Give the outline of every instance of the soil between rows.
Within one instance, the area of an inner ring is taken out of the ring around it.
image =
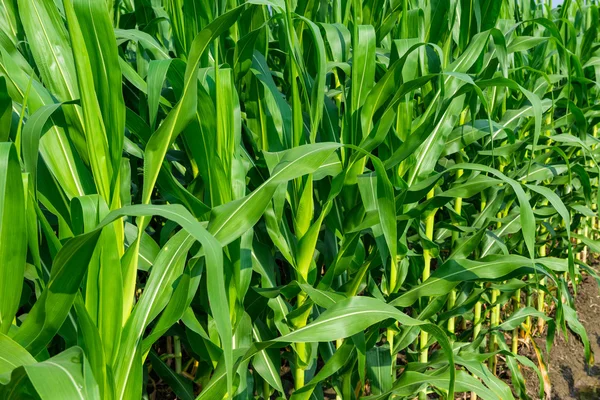
[[[551,400],[595,400],[600,399],[600,293],[598,285],[592,277],[586,276],[579,286],[575,302],[577,314],[580,321],[586,329],[592,350],[596,356],[596,360],[593,366],[587,367],[584,355],[584,347],[578,336],[569,331],[567,341],[562,333],[557,330],[554,342],[549,355],[544,352],[544,357],[548,365],[551,387]],[[528,395],[533,399],[538,398],[539,387],[537,373],[523,366],[522,372],[526,380]],[[537,363],[533,348],[523,345],[519,352]],[[546,349],[545,336],[534,338],[540,349]]]

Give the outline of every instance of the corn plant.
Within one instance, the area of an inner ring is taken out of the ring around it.
[[[532,337],[545,334],[548,351],[556,334],[576,333],[584,344],[587,363],[594,362],[588,339],[572,301],[583,274],[600,280],[588,256],[598,251],[598,144],[600,60],[599,9],[594,0],[568,1],[555,9],[549,0],[0,0],[0,398],[116,399],[161,398],[160,385],[181,399],[371,399],[454,398],[455,393],[469,393],[470,399],[528,398],[521,368],[531,368],[539,374],[539,397],[550,396],[547,362]],[[518,354],[525,341],[536,350],[533,360]],[[501,371],[510,371],[510,380],[500,379]]]

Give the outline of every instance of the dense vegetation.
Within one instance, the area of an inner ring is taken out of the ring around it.
[[[0,399],[160,399],[170,392],[181,399],[324,398],[400,399],[467,392],[484,399],[527,398],[521,367],[533,368],[541,378],[539,397],[549,394],[547,364],[531,336],[545,334],[549,349],[556,334],[577,333],[585,346],[587,361],[593,362],[588,339],[572,304],[582,273],[598,277],[588,263],[588,252],[600,251],[597,233],[599,88],[600,72],[599,10],[594,1],[577,0],[552,9],[549,1],[511,0],[0,0]],[[517,354],[523,342],[536,349],[533,361]]]

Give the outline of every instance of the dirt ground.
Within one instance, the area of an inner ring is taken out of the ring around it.
[[[585,400],[600,399],[600,292],[596,281],[590,277],[585,277],[583,282],[578,288],[578,293],[575,302],[579,319],[586,329],[592,350],[596,356],[595,364],[591,367],[587,367],[585,362],[583,345],[577,336],[569,331],[567,341],[561,333],[557,332],[550,354],[546,355],[549,368],[549,372],[552,388],[551,400]],[[527,381],[528,394],[533,399],[538,398],[538,381],[537,376],[534,372],[524,368],[523,373]],[[536,361],[532,350],[522,346],[522,354],[527,356]],[[537,337],[536,342],[541,349],[545,349],[545,337]]]

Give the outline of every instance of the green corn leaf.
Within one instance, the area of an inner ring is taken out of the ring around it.
[[[395,306],[408,306],[418,299],[424,296],[440,296],[448,293],[461,282],[470,281],[479,281],[498,280],[520,269],[523,275],[538,269],[532,265],[531,260],[521,256],[513,255],[508,256],[490,256],[480,261],[476,261],[464,259],[457,259],[449,260],[433,272],[430,278],[421,284],[406,292],[390,303]]]
[[[8,333],[16,315],[23,286],[27,249],[27,231],[24,186],[16,151],[14,145],[10,143],[0,143],[0,275],[0,287],[3,294],[0,303],[0,332],[6,334]]]
[[[99,391],[84,354],[80,348],[75,347],[68,349],[56,356],[42,362],[23,365],[13,371],[11,382],[6,386],[0,388],[3,397],[10,398],[15,394],[26,397],[36,395],[43,399],[67,398],[80,399],[100,399]]]
[[[94,84],[94,88],[105,131],[110,163],[112,167],[111,186],[114,192],[116,180],[119,171],[123,146],[123,134],[125,126],[125,106],[123,94],[121,87],[122,81],[118,50],[113,28],[108,10],[103,4],[90,0],[74,0],[73,6],[81,31],[84,40]],[[75,57],[77,63],[77,47],[73,45]],[[84,90],[83,85],[79,83],[80,90]],[[82,75],[78,66],[78,75]],[[85,101],[82,95],[82,106]],[[89,74],[84,78],[89,80]],[[71,39],[73,43],[73,33]]]
[[[87,147],[97,192],[109,203],[111,198],[111,184],[114,165],[109,153],[108,139],[98,100],[95,94],[96,92],[92,69],[90,67],[90,60],[80,25],[70,0],[66,0],[65,5],[65,11],[69,27],[69,31],[76,69],[76,76],[80,91],[81,102],[83,113],[83,126]],[[120,156],[121,149],[117,150]]]
[[[374,396],[388,392],[391,388],[393,383],[391,372],[392,364],[391,355],[389,349],[383,346],[381,347],[374,347],[368,350],[366,354],[366,374],[369,380],[371,387],[371,392]]]
[[[0,381],[1,384],[6,384],[10,381],[5,379],[6,375],[5,374],[23,365],[35,364],[37,361],[22,347],[5,334],[0,334],[0,342],[2,343],[3,355],[0,359],[0,375],[4,377]]]
[[[185,72],[184,87],[182,97],[175,107],[169,113],[158,129],[154,132],[147,143],[145,151],[143,199],[144,203],[148,203],[161,166],[169,146],[182,131],[192,120],[197,103],[197,70],[201,57],[209,43],[234,24],[244,7],[240,6],[220,17],[198,34],[191,46],[189,60]]]
[[[75,100],[80,98],[80,93],[74,57],[68,33],[59,11],[53,1],[42,1],[33,3],[21,0],[17,2],[20,17],[31,51],[36,63],[39,67],[42,80],[47,83],[48,90],[61,101]],[[82,109],[76,107],[66,111],[67,117],[74,126],[69,132],[81,156],[87,161],[88,155],[83,139],[84,118]]]
[[[254,225],[262,215],[279,185],[293,179],[314,172],[340,145],[333,143],[320,143],[301,146],[275,155],[278,161],[269,179],[253,192],[245,197],[228,203],[212,210],[208,229],[219,241],[225,245],[240,236]]]
[[[162,379],[165,380],[174,391],[179,398],[188,400],[190,399],[194,399],[192,388],[192,382],[185,378],[177,374],[168,366],[164,363],[156,353],[152,351],[149,355],[149,357],[154,368]]]

